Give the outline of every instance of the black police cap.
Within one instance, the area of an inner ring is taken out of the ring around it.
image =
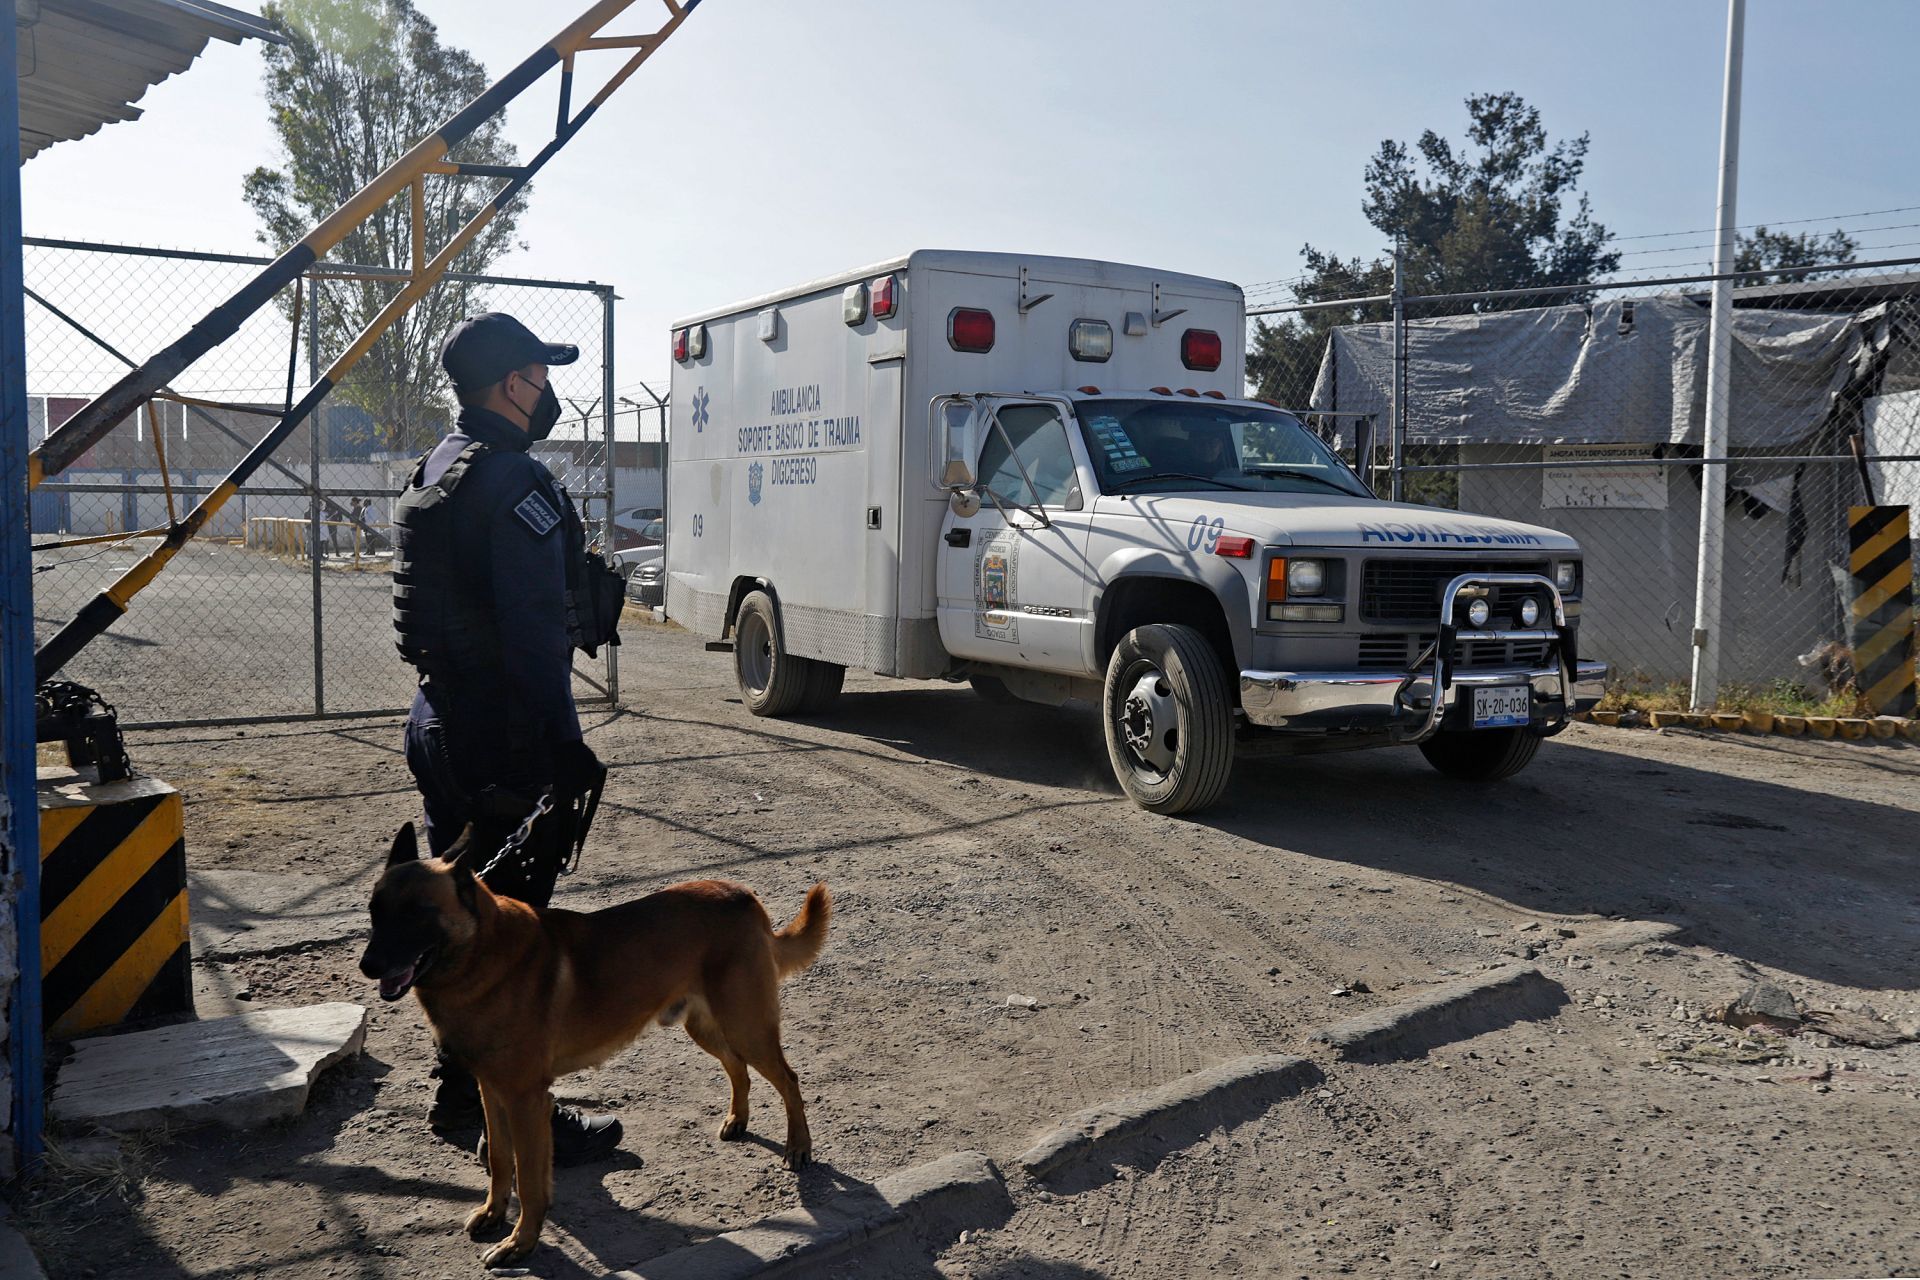
[[[441,363],[457,388],[479,390],[502,380],[512,371],[534,364],[553,366],[571,364],[580,357],[577,345],[543,342],[514,317],[501,313],[487,312],[465,318],[453,328],[442,349]]]

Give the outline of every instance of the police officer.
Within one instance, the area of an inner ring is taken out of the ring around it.
[[[510,315],[489,312],[464,319],[449,335],[441,356],[461,407],[455,427],[418,465],[395,508],[394,617],[399,650],[420,676],[405,732],[406,758],[421,795],[430,851],[441,856],[472,822],[483,867],[544,795],[560,809],[539,821],[520,853],[486,876],[491,889],[546,906],[573,832],[560,818],[606,774],[582,738],[571,685],[571,650],[615,641],[609,624],[597,632],[581,597],[585,537],[569,497],[528,448],[549,434],[560,412],[548,370],[577,360],[577,346],[543,342]],[[623,1135],[619,1119],[556,1106],[553,1117],[555,1161],[572,1165],[604,1157]],[[443,1061],[429,1125],[444,1135],[471,1133],[484,1123],[476,1084],[467,1072]]]

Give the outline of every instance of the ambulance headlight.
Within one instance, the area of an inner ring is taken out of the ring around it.
[[[1554,578],[1555,586],[1563,596],[1578,594],[1581,575],[1581,566],[1579,561],[1566,560],[1554,562]]]
[[[1326,585],[1325,563],[1321,560],[1290,558],[1287,563],[1287,597],[1317,597],[1324,594]]]
[[[1532,627],[1538,622],[1540,615],[1539,601],[1530,595],[1521,601],[1518,612],[1519,621],[1523,627]]]

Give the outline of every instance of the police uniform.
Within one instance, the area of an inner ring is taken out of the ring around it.
[[[574,833],[572,805],[606,776],[582,736],[572,691],[571,653],[613,642],[620,602],[617,575],[586,551],[583,527],[565,490],[528,450],[551,429],[559,409],[550,385],[541,387],[526,428],[489,409],[463,405],[454,429],[418,462],[394,508],[393,616],[398,650],[420,675],[404,734],[406,759],[421,795],[429,848],[441,856],[472,822],[482,868],[543,796],[556,805],[514,857],[501,860],[484,876],[490,889],[544,907]],[[490,313],[465,319],[448,338],[441,360],[458,389],[479,395],[532,365],[561,366],[578,359],[577,347],[542,342],[511,317]],[[620,1139],[619,1121],[559,1108],[554,1119],[555,1161],[572,1164],[606,1154]],[[445,1133],[479,1127],[478,1093],[469,1074],[445,1062],[429,1122]]]
[[[571,650],[566,599],[570,560],[584,553],[571,501],[544,466],[528,454],[528,433],[490,410],[466,407],[451,432],[419,463],[395,514],[394,618],[398,648],[422,673],[406,730],[407,759],[422,792],[429,848],[437,856],[455,841],[489,790],[505,812],[519,797],[529,802],[556,778],[555,760],[582,740],[571,684]]]

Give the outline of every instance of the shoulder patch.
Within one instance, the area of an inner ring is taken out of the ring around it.
[[[537,536],[548,534],[560,521],[560,516],[544,496],[536,489],[528,493],[512,510]]]

